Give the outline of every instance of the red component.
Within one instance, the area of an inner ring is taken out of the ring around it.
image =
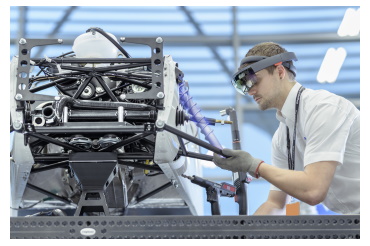
[[[226,183],[223,183],[222,186],[222,188],[228,190],[232,192],[236,192],[236,188],[233,186]]]
[[[273,65],[277,66],[283,64],[281,63],[283,62],[279,62]]]

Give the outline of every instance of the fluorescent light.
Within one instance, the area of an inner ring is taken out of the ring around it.
[[[346,57],[346,50],[341,47],[337,49],[331,48],[328,49],[322,63],[317,76],[317,81],[321,83],[322,83],[326,82],[331,83],[335,82],[337,78],[344,61]]]
[[[338,29],[337,34],[342,37],[345,36],[355,36],[359,35],[360,31],[360,7],[356,10],[352,8],[348,8],[346,11],[340,26]]]

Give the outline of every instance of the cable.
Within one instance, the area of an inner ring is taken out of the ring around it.
[[[103,35],[105,37],[114,45],[127,57],[125,58],[131,58],[131,57],[117,42],[104,31],[100,28],[96,27],[92,27],[90,28],[85,32],[88,32],[92,30],[96,31]]]

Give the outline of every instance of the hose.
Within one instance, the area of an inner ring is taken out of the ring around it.
[[[200,128],[201,132],[205,137],[206,140],[212,145],[220,149],[223,149],[222,145],[221,145],[216,137],[213,132],[213,129],[210,128],[208,123],[205,117],[201,114],[201,110],[196,106],[197,104],[193,101],[191,96],[189,94],[189,90],[184,81],[182,81],[179,85],[179,90],[180,102],[183,107],[191,116],[195,121],[196,125]]]
[[[127,52],[126,50],[125,50],[112,38],[104,31],[100,28],[96,27],[92,27],[90,28],[85,32],[88,32],[92,30],[96,31],[103,35],[105,37],[114,45],[127,57],[125,58],[129,58],[131,57]]]

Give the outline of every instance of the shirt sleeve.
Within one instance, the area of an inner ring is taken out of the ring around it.
[[[348,104],[338,101],[338,104],[328,103],[318,103],[309,114],[307,114],[305,127],[304,131],[306,136],[306,147],[304,155],[304,166],[321,161],[336,161],[342,164],[344,156],[345,148],[351,126],[354,119],[349,118],[349,112],[352,108]]]

